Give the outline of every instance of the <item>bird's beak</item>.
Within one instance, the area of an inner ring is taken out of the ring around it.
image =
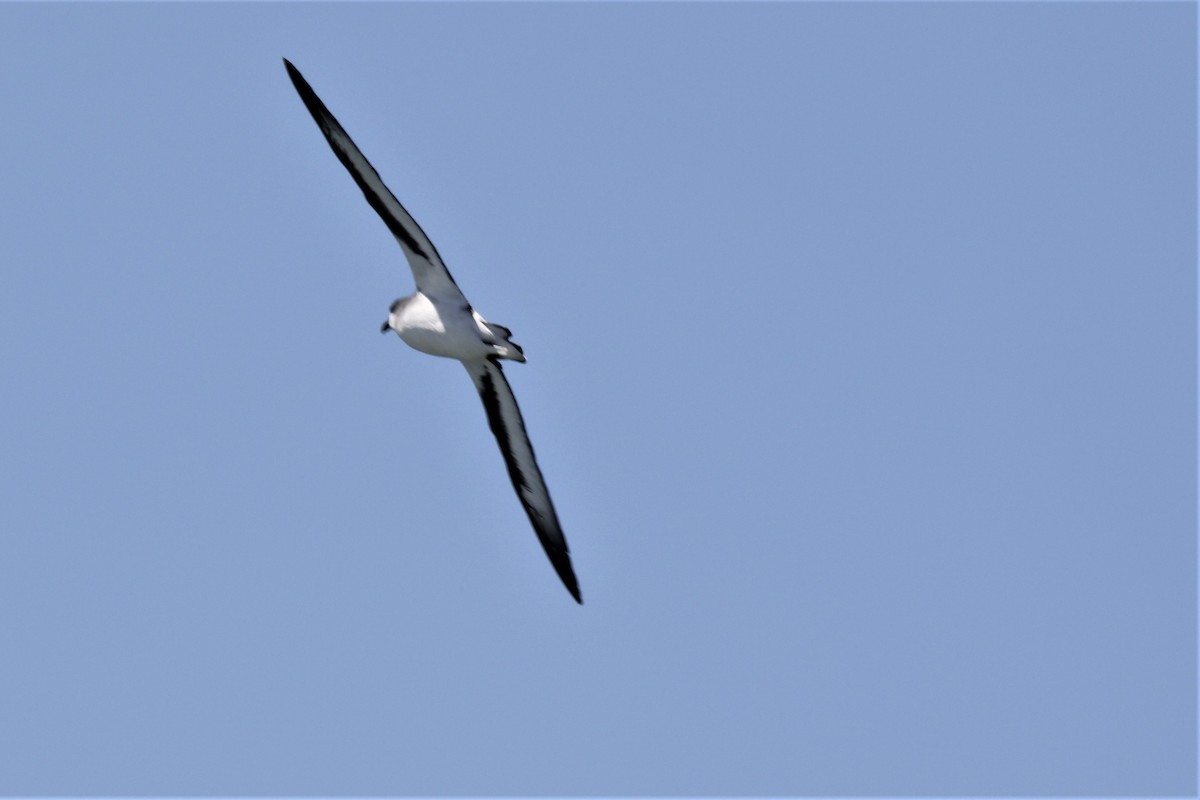
[[[386,334],[390,328],[390,324],[388,320],[385,320],[382,325],[380,329],[381,333]]]

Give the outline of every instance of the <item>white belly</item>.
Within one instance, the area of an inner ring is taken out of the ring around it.
[[[483,341],[476,322],[469,308],[465,308],[460,305],[436,301],[418,292],[401,302],[394,313],[389,318],[389,324],[409,346],[419,351],[433,355],[464,360],[480,359],[490,354],[493,348]]]

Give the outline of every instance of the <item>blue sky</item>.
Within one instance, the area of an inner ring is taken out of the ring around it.
[[[1180,794],[1196,792],[1196,18],[1195,4],[916,4],[0,5],[3,189],[0,463],[0,794]],[[377,332],[392,299],[412,291],[401,253],[319,135],[282,69],[284,55],[298,66],[433,239],[475,307],[514,331],[530,362],[508,368],[571,546],[586,605],[578,608],[559,585],[516,501],[467,374]]]

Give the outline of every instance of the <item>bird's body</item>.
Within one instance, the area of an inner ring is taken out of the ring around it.
[[[379,175],[295,67],[284,58],[285,67],[298,93],[335,153],[399,243],[411,267],[417,291],[393,302],[382,331],[394,330],[408,346],[428,354],[456,359],[463,363],[483,401],[488,423],[498,442],[510,479],[544,550],[562,581],[577,602],[582,602],[564,534],[536,459],[516,400],[500,366],[501,360],[526,361],[521,348],[511,341],[511,331],[488,321],[466,300],[428,237],[385,185]]]
[[[393,302],[384,330],[393,329],[407,345],[419,351],[432,355],[453,358],[466,362],[495,357],[525,362],[521,349],[507,339],[507,329],[489,323],[465,302],[416,292]]]

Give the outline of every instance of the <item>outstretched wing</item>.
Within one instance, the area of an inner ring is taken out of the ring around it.
[[[302,100],[338,158],[350,173],[371,206],[381,217],[402,248],[411,267],[418,290],[427,295],[465,300],[431,241],[412,217],[385,185],[379,175],[348,134],[319,98],[301,74],[288,60],[284,59],[287,72]]]
[[[497,440],[515,490],[549,559],[568,590],[578,603],[583,603],[569,555],[569,550],[542,474],[538,466],[517,402],[498,362],[491,358],[484,361],[463,362],[475,383],[485,407],[489,425]]]

